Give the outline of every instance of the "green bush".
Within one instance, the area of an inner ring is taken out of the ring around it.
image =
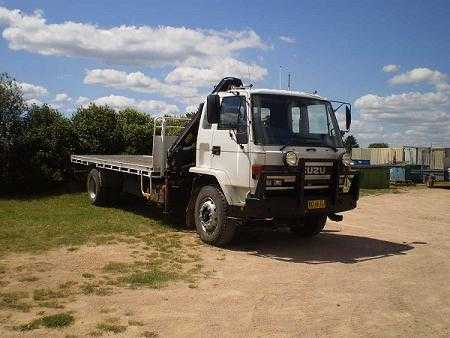
[[[39,106],[33,105],[29,110],[24,119],[23,152],[26,156],[27,162],[27,174],[25,177],[25,185],[43,188],[54,183],[65,181],[71,175],[70,154],[74,149],[76,140],[70,120],[61,115],[57,110],[53,109],[46,105]]]
[[[23,158],[21,157],[20,150],[22,149],[23,127],[23,116],[26,111],[26,105],[21,90],[15,81],[4,73],[0,75],[0,192],[5,191],[11,191],[19,180],[23,174],[21,167]]]
[[[127,108],[118,112],[118,119],[120,130],[122,134],[123,146],[122,152],[128,154],[151,154],[152,150],[153,132],[153,118],[146,114],[131,108]]]
[[[92,104],[87,107],[80,107],[76,112],[72,118],[74,131],[78,141],[76,151],[81,154],[116,154],[121,152],[123,147],[122,142],[123,138],[118,119],[118,116],[115,110],[107,106],[100,106]]]

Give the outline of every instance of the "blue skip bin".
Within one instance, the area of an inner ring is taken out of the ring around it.
[[[396,183],[405,183],[406,181],[405,171],[405,167],[397,166],[399,167],[394,167],[390,168],[390,181]]]

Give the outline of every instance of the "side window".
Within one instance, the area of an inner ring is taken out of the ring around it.
[[[270,127],[270,109],[268,108],[262,107],[260,112],[262,125],[265,127]]]
[[[300,107],[296,106],[295,106],[291,108],[291,124],[292,132],[295,133],[300,133],[300,116],[301,118],[300,111]]]
[[[231,96],[229,97],[225,97],[223,98],[219,115],[218,129],[238,129],[239,126],[246,126],[246,115],[245,102],[242,97],[238,96]]]

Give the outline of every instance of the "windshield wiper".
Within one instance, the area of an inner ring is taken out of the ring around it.
[[[295,143],[296,139],[291,139],[285,143],[280,149],[280,151],[284,150],[287,146],[290,146],[295,145],[296,141]]]
[[[298,144],[296,143],[305,140],[315,140],[317,139],[313,137],[301,136],[300,139],[296,138],[292,138],[287,141],[280,149],[280,150],[284,150],[287,146],[293,146]]]
[[[333,149],[336,153],[338,151],[337,147],[334,146],[326,143],[322,146],[328,147],[326,148],[330,148]]]
[[[330,144],[327,142],[325,137],[322,137],[323,144],[324,146],[332,149],[336,152],[338,151],[337,147],[333,146],[335,145]]]

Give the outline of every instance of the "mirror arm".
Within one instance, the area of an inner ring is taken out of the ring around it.
[[[333,100],[328,101],[331,103],[336,103],[341,104],[335,109],[333,109],[333,112],[335,112],[345,104],[349,106],[351,110],[351,103],[348,102]]]

